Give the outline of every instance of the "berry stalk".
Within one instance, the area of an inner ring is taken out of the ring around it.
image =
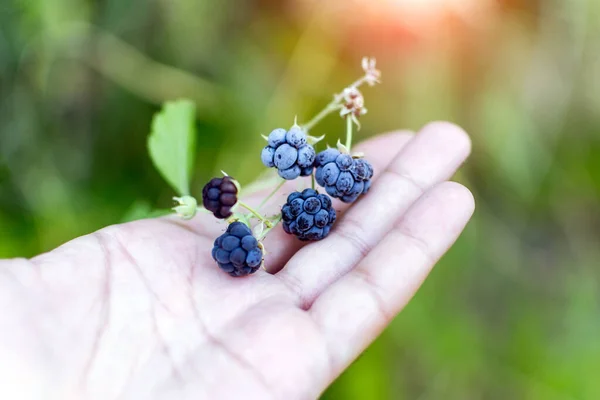
[[[258,208],[260,209],[267,204],[270,199],[279,191],[284,184],[285,184],[286,180],[281,180],[281,181],[273,190],[261,203]]]
[[[267,226],[267,229],[263,230],[263,232],[256,239],[260,242],[268,235],[270,231],[276,227],[281,222],[282,218],[282,216],[280,212],[273,221],[269,221],[271,224],[271,226]]]
[[[341,103],[344,98],[344,91],[335,95],[333,100],[322,110],[314,117],[302,127],[305,132],[309,132],[313,127],[330,114],[338,110],[342,107]],[[352,85],[347,86],[346,89],[359,87],[368,81],[368,77],[369,76],[365,75],[351,84]]]
[[[261,214],[256,210],[247,204],[241,201],[238,201],[238,205],[246,209],[247,210],[258,219],[265,224],[268,228],[272,228],[272,224],[270,220],[267,219]]]
[[[351,115],[347,115],[346,118],[346,141],[345,146],[349,153],[351,150],[352,141],[353,129],[353,120]]]

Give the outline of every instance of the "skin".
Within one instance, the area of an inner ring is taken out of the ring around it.
[[[206,214],[185,222],[171,217],[111,226],[72,241],[51,252],[29,259],[0,260],[0,398],[91,399],[143,398],[212,399],[315,399],[381,333],[399,311],[406,305],[433,266],[458,237],[475,209],[472,194],[460,184],[447,181],[468,156],[471,147],[469,137],[455,125],[440,122],[427,125],[417,134],[397,132],[380,136],[355,147],[373,163],[376,173],[372,190],[351,207],[334,202],[341,215],[329,237],[306,247],[277,228],[265,241],[268,272],[262,270],[248,278],[231,278],[217,268],[209,253],[214,240],[226,227]],[[273,214],[299,181],[289,183],[270,203]],[[251,204],[259,204],[264,192],[244,200]]]

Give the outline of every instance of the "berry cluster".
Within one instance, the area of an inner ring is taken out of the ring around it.
[[[228,227],[226,232],[215,240],[212,252],[212,256],[222,270],[235,277],[243,276],[255,273],[263,262],[263,252],[261,246],[257,240],[253,235],[249,227],[241,222],[234,222]]]
[[[321,152],[317,155],[315,163],[316,168],[315,178],[319,185],[325,188],[326,192],[331,196],[339,199],[346,203],[351,203],[357,200],[360,195],[367,193],[371,186],[371,179],[374,173],[371,164],[362,158],[355,158],[336,149],[331,148]]]
[[[273,130],[268,137],[268,145],[262,150],[261,157],[263,164],[269,168],[277,168],[279,175],[286,180],[293,180],[301,176],[310,176],[313,172],[316,153],[313,146],[307,143],[307,136],[300,126],[294,125],[291,129],[287,131],[281,128]]]
[[[364,76],[335,96],[332,102],[314,118],[302,126],[295,124],[288,130],[280,128],[274,130],[265,138],[268,143],[261,153],[262,163],[269,168],[276,168],[279,176],[284,179],[262,203],[267,202],[282,186],[285,181],[312,176],[312,188],[292,192],[278,214],[268,217],[238,199],[239,183],[229,176],[211,179],[202,190],[204,208],[218,219],[226,219],[229,225],[226,231],[215,240],[211,255],[220,269],[232,276],[239,277],[255,273],[264,262],[265,253],[261,240],[281,222],[284,231],[302,241],[317,241],[326,238],[330,233],[337,218],[331,197],[337,198],[346,203],[352,203],[369,190],[373,173],[372,165],[360,156],[350,154],[353,126],[359,126],[358,118],[366,113],[363,94],[357,88],[364,83],[372,85],[378,82],[380,75],[373,60],[365,59],[363,63]],[[346,121],[346,145],[338,144],[338,149],[328,149],[317,154],[313,145],[323,138],[309,137],[308,132],[325,116],[337,111]],[[180,203],[175,209],[183,218],[192,218],[196,211],[196,201],[191,195],[175,199]],[[325,189],[326,194],[315,191],[315,181]],[[254,235],[252,228],[252,219],[260,220],[260,224],[254,225]],[[249,213],[235,212],[238,207],[246,209]]]
[[[303,241],[315,241],[320,240],[328,236],[332,226],[336,220],[336,212],[333,207],[331,199],[327,195],[321,194],[312,189],[306,189],[302,192],[294,192],[288,196],[286,204],[282,208],[283,229],[286,233],[294,235]]]
[[[221,219],[229,218],[233,213],[232,208],[238,202],[237,197],[238,189],[235,181],[228,176],[221,178],[213,178],[203,189],[203,204],[205,208],[213,213],[216,218]]]

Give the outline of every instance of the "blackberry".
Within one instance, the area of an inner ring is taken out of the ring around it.
[[[212,252],[212,256],[222,270],[234,277],[240,277],[255,273],[259,268],[263,260],[263,251],[258,241],[253,236],[249,227],[241,222],[235,222],[230,224],[226,232],[215,240]]]
[[[331,148],[321,152],[316,156],[315,163],[316,170],[315,177],[318,184],[323,187],[330,196],[341,199],[343,202],[350,203],[356,201],[359,196],[367,193],[371,186],[371,179],[374,173],[373,168],[369,162],[362,158],[354,158],[347,154],[342,153],[336,149]]]
[[[307,143],[307,135],[299,126],[294,126],[288,131],[281,128],[273,130],[268,137],[268,145],[262,150],[261,159],[264,165],[270,168],[277,168],[279,174],[283,179],[290,180],[296,179],[300,176],[310,176],[313,172],[316,153],[313,146]]]
[[[213,213],[216,218],[221,219],[229,218],[232,214],[231,208],[238,202],[237,195],[238,189],[233,179],[228,176],[221,178],[213,178],[209,183],[204,186],[202,194],[204,207]]]
[[[286,203],[282,208],[282,221],[283,228],[286,233],[294,235],[303,241],[317,241],[323,239],[329,235],[332,226],[336,220],[336,213],[332,206],[331,198],[324,194],[320,194],[316,191],[312,189],[306,189],[302,192],[294,192],[289,195]]]

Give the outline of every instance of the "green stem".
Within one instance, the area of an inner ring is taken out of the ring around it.
[[[331,113],[335,111],[339,108],[339,99],[337,95],[332,102],[331,102],[320,112],[307,123],[303,125],[304,132],[309,132],[314,126]]]
[[[303,125],[303,129],[308,133],[314,126],[331,113],[339,109],[341,100],[342,100],[344,95],[342,90],[342,92],[335,95],[333,100],[322,110],[314,117],[310,121]],[[366,77],[365,75],[351,84],[346,88],[357,88],[366,82]]]
[[[257,239],[259,242],[263,240],[268,234],[271,230],[275,228],[281,221],[282,220],[282,216],[280,212],[279,215],[271,222],[270,220],[271,226],[268,226],[263,232]]]
[[[314,173],[312,174],[311,175],[311,187],[314,191],[316,186],[315,181],[315,177]]]
[[[281,181],[274,189],[261,203],[258,208],[261,209],[281,188],[285,183],[287,181],[282,179]]]
[[[237,204],[246,209],[262,222],[268,227],[272,227],[272,223],[257,211],[250,206],[244,203],[245,202],[238,201],[238,203]]]
[[[353,123],[351,114],[350,114],[346,116],[347,127],[346,138],[346,143],[345,145],[349,152],[351,151],[352,139],[353,127]]]

